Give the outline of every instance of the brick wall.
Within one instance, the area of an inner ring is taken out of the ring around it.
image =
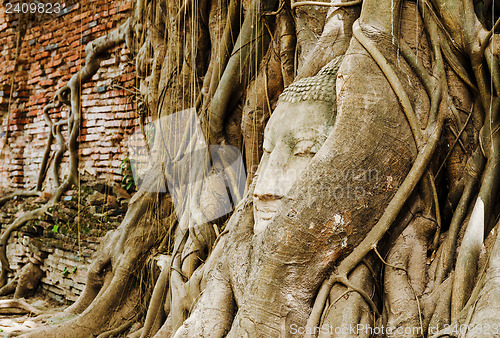
[[[9,14],[5,12],[8,2],[0,1],[0,118],[3,124],[0,133],[0,175],[0,188],[30,188],[35,187],[49,131],[42,115],[43,108],[54,96],[55,92],[65,84],[84,64],[84,48],[87,43],[118,27],[128,17],[132,0],[104,0],[72,2],[61,0],[50,0],[54,3],[60,1],[63,10],[58,14]],[[136,82],[135,70],[125,46],[121,46],[112,50],[108,59],[102,62],[99,72],[82,89],[82,126],[80,138],[80,169],[101,176],[107,176],[116,180],[120,179],[119,166],[126,156],[128,136],[139,123],[132,92]],[[56,121],[67,116],[67,108],[50,112],[52,120]],[[24,21],[26,29],[19,34],[18,29]],[[67,166],[61,165],[63,178]],[[59,149],[54,141],[53,151]],[[67,153],[63,163],[68,162]]]
[[[35,237],[31,234],[26,234],[22,232],[13,232],[7,246],[7,251],[11,269],[18,272],[24,265],[30,261],[35,264],[40,264],[42,270],[44,274],[39,287],[43,290],[46,295],[61,302],[74,302],[82,292],[87,281],[88,272],[91,262],[91,256],[97,249],[100,238],[90,237],[86,237],[79,245],[74,239],[58,234],[53,238]],[[10,277],[14,277],[11,273]]]

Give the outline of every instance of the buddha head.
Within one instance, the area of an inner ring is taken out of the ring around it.
[[[336,101],[335,84],[336,74],[342,58],[336,58],[329,63],[315,76],[296,81],[284,90],[279,99],[278,103],[265,128],[263,148],[264,152],[257,173],[253,198],[254,218],[254,232],[259,233],[263,231],[279,211],[283,199],[302,172],[306,170],[311,160],[326,140],[333,128],[336,112]]]

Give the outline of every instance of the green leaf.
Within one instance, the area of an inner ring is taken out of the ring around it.
[[[64,267],[64,268],[61,274],[63,276],[61,277],[65,277],[69,274],[69,270],[68,272],[67,267]]]
[[[57,233],[59,232],[59,229],[60,225],[58,224],[54,224],[52,230],[52,232]]]
[[[76,273],[77,269],[76,265],[72,270],[71,273]]]

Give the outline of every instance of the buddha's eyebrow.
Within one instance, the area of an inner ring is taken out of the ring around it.
[[[321,128],[314,128],[310,127],[306,128],[301,127],[298,129],[292,130],[288,130],[286,134],[287,137],[301,140],[310,139],[316,139],[319,137],[326,135],[325,131]],[[298,137],[297,134],[301,134]]]
[[[291,132],[286,139],[286,143],[289,148],[292,149],[300,142],[303,141],[307,141],[309,140],[313,142],[317,141],[317,139],[316,135],[309,135],[301,136],[297,137],[295,134],[291,134]]]

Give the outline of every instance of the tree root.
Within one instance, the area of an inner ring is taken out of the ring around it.
[[[409,98],[395,71],[393,69],[389,64],[387,60],[372,41],[364,35],[360,27],[359,20],[358,18],[353,25],[353,35],[370,54],[385,75],[388,81],[399,100],[402,107],[415,140],[418,150],[423,146],[423,138],[419,124],[413,108]]]
[[[25,300],[21,298],[21,299],[0,300],[0,313],[5,314],[13,313],[18,315],[19,311],[11,311],[10,313],[8,309],[12,309],[14,308],[22,311],[25,313],[30,313],[38,316],[44,313],[44,311],[38,309],[33,306],[25,301]]]
[[[136,322],[137,318],[134,317],[116,328],[102,333],[97,336],[97,338],[106,338],[111,337],[118,336],[124,332],[128,329]]]
[[[362,296],[352,289],[348,289],[340,284],[336,284],[332,289],[329,299],[329,306],[324,312],[321,321],[321,327],[326,324],[331,328],[343,328],[351,326],[364,325],[369,326],[373,324],[375,313],[371,309]],[[376,261],[370,257],[361,264],[357,266],[349,276],[350,281],[354,284],[358,285],[367,292],[372,294],[371,298],[374,298],[376,292],[376,276],[372,268],[372,264],[378,265]],[[317,336],[323,338],[330,337],[332,332],[322,332]],[[368,335],[364,335],[357,332],[360,337],[368,337]]]
[[[484,204],[480,197],[478,197],[470,218],[460,249],[457,259],[453,284],[451,308],[451,320],[454,321],[465,304],[470,294],[476,274],[477,263],[483,243],[485,221],[484,216]]]
[[[333,286],[337,283],[344,285],[347,289],[346,293],[351,292],[356,292],[362,297],[369,306],[372,312],[379,316],[381,315],[377,307],[369,295],[363,290],[350,282],[346,275],[340,275],[336,274],[331,276],[322,284],[310,315],[307,321],[305,332],[315,332],[314,328],[319,326],[320,320],[328,297]],[[311,338],[315,336],[312,334],[308,334],[304,337]],[[334,304],[341,298],[339,297],[331,303]]]
[[[141,337],[148,337],[152,333],[153,335],[157,332],[151,332],[152,327],[155,326],[155,322],[162,321],[161,309],[163,305],[165,300],[165,296],[167,292],[170,278],[170,271],[172,263],[169,260],[166,265],[162,269],[154,288],[148,308]]]
[[[18,284],[19,276],[17,276],[15,277],[0,289],[0,296],[3,296],[14,293],[16,289]]]
[[[0,207],[8,201],[9,201],[17,197],[29,197],[40,196],[40,191],[17,191],[0,198]]]
[[[51,150],[52,145],[54,137],[53,123],[48,113],[50,109],[56,108],[60,107],[62,103],[59,100],[54,103],[50,103],[45,106],[43,110],[43,115],[44,119],[47,124],[49,129],[47,142],[46,147],[42,161],[38,178],[37,183],[36,190],[38,191],[42,190],[43,183],[45,179],[48,167]],[[58,166],[54,162],[54,167]]]
[[[455,320],[459,313],[465,305],[472,289],[474,282],[477,263],[485,236],[488,235],[488,225],[494,207],[495,197],[500,181],[500,177],[498,171],[500,165],[498,149],[490,154],[491,155],[487,162],[481,187],[462,241],[456,264],[455,275],[453,286],[452,309],[452,321]],[[497,135],[492,137],[498,141],[497,149],[500,144],[500,137]]]
[[[431,226],[434,222],[422,217],[417,216],[398,238],[392,247],[388,255],[388,261],[385,261],[378,252],[378,250],[374,250],[381,261],[386,266],[384,280],[385,288],[384,292],[385,296],[385,312],[384,316],[388,326],[395,327],[419,327],[421,332],[425,332],[421,299],[425,289],[426,260],[427,244],[431,241],[433,227]],[[389,263],[394,261],[397,265]]]
[[[321,286],[307,324],[309,328],[317,326],[325,307],[326,299],[329,295],[332,306],[344,296],[354,292],[363,305],[379,316],[377,306],[367,291],[353,277],[355,270],[372,249],[385,266],[404,271],[409,284],[413,289],[421,327],[428,318],[422,318],[422,312],[427,316],[430,311],[426,312],[425,305],[421,307],[418,296],[422,294],[420,288],[414,288],[410,277],[415,273],[410,266],[403,267],[385,261],[377,248],[381,244],[381,240],[395,222],[403,207],[414,191],[417,184],[421,182],[421,189],[425,190],[425,217],[432,220],[432,204],[435,204],[434,212],[438,223],[440,223],[440,212],[435,184],[431,169],[427,168],[436,149],[443,125],[445,106],[451,104],[450,96],[445,87],[444,80],[443,54],[452,68],[465,82],[474,87],[466,72],[450,48],[451,40],[441,44],[437,42],[446,34],[440,31],[434,21],[430,34],[436,65],[435,74],[429,75],[415,57],[414,63],[407,61],[411,68],[418,69],[417,73],[431,101],[431,106],[427,128],[422,132],[408,95],[404,91],[397,74],[369,40],[365,37],[356,22],[355,33],[360,43],[373,57],[384,73],[402,107],[414,138],[417,149],[417,155],[406,178],[389,203],[383,214],[360,244],[341,262],[337,269]],[[146,222],[142,218],[145,214],[148,219],[151,215],[144,205],[140,205],[129,213],[120,230],[116,232],[120,237],[113,241],[112,246],[94,267],[92,272],[97,275],[96,282],[85,295],[84,300],[77,307],[78,313],[83,312],[77,319],[68,324],[73,335],[81,334],[76,328],[82,323],[85,334],[95,333],[90,329],[91,324],[106,322],[98,316],[107,310],[115,310],[117,305],[109,303],[118,303],[118,289],[133,287],[129,280],[135,271],[133,267],[142,256],[148,254],[152,245],[150,229],[137,231],[137,223]],[[267,39],[265,27],[261,21],[262,15],[268,14],[261,7],[262,1],[254,0],[246,15],[245,21],[232,55],[229,55],[229,48],[219,47],[212,60],[219,55],[223,61],[215,66],[215,61],[211,62],[211,70],[207,72],[203,86],[206,92],[208,86],[209,96],[199,95],[196,107],[203,98],[208,115],[203,122],[203,128],[210,130],[210,138],[219,141],[223,138],[224,120],[234,101],[234,97],[244,92],[243,88],[250,73],[249,69],[257,65],[259,58],[267,46],[258,51],[254,44],[259,44]],[[144,327],[132,335],[150,336],[157,331],[166,314],[171,313],[157,335],[164,334],[176,326],[182,316],[177,314],[181,311],[184,316],[189,291],[184,282],[193,282],[193,290],[199,283],[193,272],[195,265],[204,260],[193,252],[200,252],[203,244],[190,224],[187,231],[184,227],[181,231],[171,229],[169,236],[173,235],[174,250],[168,270],[162,271],[153,291]],[[189,336],[194,330],[198,334],[225,334],[231,329],[235,311],[239,310],[235,303],[236,295],[234,281],[228,280],[226,271],[218,270],[221,266],[229,264],[225,257],[220,259],[217,268],[207,269],[218,283],[208,284],[214,298],[202,297],[193,311],[193,315],[186,321],[176,336]],[[432,291],[438,290],[442,286],[451,285],[451,279],[444,280],[453,266],[456,242],[458,238],[461,224],[466,215],[470,201],[474,197],[474,188],[479,179],[479,174],[482,170],[484,158],[481,153],[478,162],[473,164],[477,170],[473,175],[464,175],[466,179],[464,192],[453,218],[446,242],[441,251],[444,263],[437,271],[435,282],[439,286]],[[477,252],[482,242],[481,235],[488,223],[488,212],[484,212],[480,217],[473,217],[471,236],[467,233],[464,237],[464,244],[457,264],[461,270],[462,262],[469,260],[473,263],[477,261]],[[68,121],[71,131],[70,151],[75,149],[72,145],[75,141],[73,131],[79,123],[80,110],[75,104],[72,96],[79,87],[73,82],[58,93],[59,101],[71,105],[71,117]],[[233,0],[229,2],[230,13],[224,31],[223,46],[232,46],[232,39],[227,36],[234,22],[230,18],[236,20],[237,2]],[[491,206],[494,202],[494,198],[490,196],[498,184],[495,178],[482,185],[480,196],[485,205]],[[494,161],[488,151],[498,151],[498,144],[491,147],[483,140],[483,148],[492,148],[483,152],[488,160],[486,173],[490,176],[498,174],[498,160]],[[338,4],[309,1],[292,3],[292,8],[303,5],[348,6],[360,5],[361,1],[355,0]],[[168,285],[171,293],[176,286],[172,287],[172,271],[182,293],[175,304],[170,304],[172,297],[165,302]],[[443,296],[443,302],[433,308],[436,322],[445,317],[447,309],[438,306],[448,306],[447,301],[451,296],[451,291]],[[497,93],[500,89],[500,79],[498,66],[491,64],[490,69]],[[120,333],[133,324],[133,320],[129,320],[115,329],[105,332],[101,336]],[[174,13],[179,22],[186,19],[178,13],[186,14],[191,0],[185,0],[180,10]],[[335,283],[340,290],[343,284],[347,289],[342,295],[333,298],[331,290]],[[463,285],[457,288],[457,293],[463,293],[473,281],[470,272]],[[138,0],[137,13],[144,16],[146,1]],[[489,123],[494,127],[490,130],[483,129],[483,139],[495,134],[495,123]],[[140,191],[135,201],[139,199],[144,203],[151,200]],[[199,313],[204,306],[211,318],[200,318]],[[137,249],[134,245],[142,241],[147,242],[147,249],[143,248]],[[154,58],[159,66],[164,58],[162,53]],[[485,84],[480,82],[478,91],[484,94]],[[41,332],[56,335],[57,328]],[[488,99],[482,94],[482,100],[486,111]],[[252,30],[247,28],[252,16],[254,20]],[[402,49],[405,55],[409,55],[407,46],[403,45]],[[60,135],[60,129],[52,128],[55,136]],[[151,83],[152,88],[158,86],[156,77]],[[183,68],[177,75],[187,78]],[[479,75],[478,64],[473,64],[474,71]],[[70,177],[73,172],[75,162],[71,161]],[[251,308],[264,318],[260,309]],[[439,229],[434,236],[436,245],[439,234]],[[465,250],[470,241],[473,249]],[[453,279],[461,278],[461,274],[454,274]],[[234,336],[241,333],[236,326]],[[483,81],[488,76],[480,76],[479,81]],[[157,203],[154,208],[162,208],[161,203]],[[397,223],[398,230],[406,226]],[[186,245],[187,237],[191,242],[192,246]],[[462,297],[458,303],[463,303],[467,297]],[[267,76],[264,80],[267,95]],[[456,143],[460,143],[460,134],[458,134]],[[246,64],[245,56],[252,60]],[[424,22],[433,21],[428,16]],[[68,186],[63,183],[58,192],[63,188]],[[146,224],[152,228],[158,224]],[[179,307],[170,312],[172,306]],[[138,27],[144,22],[138,20]],[[178,54],[190,53],[184,50]],[[186,56],[182,62],[189,62]],[[267,99],[267,109],[271,105]],[[219,82],[219,76],[222,72],[222,78]],[[421,178],[426,174],[424,182]],[[160,25],[157,19],[154,23]],[[95,47],[90,47],[95,53]],[[410,142],[412,136],[408,133]],[[278,11],[282,9],[282,2]],[[178,50],[185,46],[178,46]],[[488,199],[483,198],[486,193]],[[2,259],[2,268],[5,263]],[[172,102],[169,97],[168,104]],[[441,100],[442,95],[446,100]],[[422,250],[422,245],[417,249]],[[55,176],[57,184],[57,172]],[[189,267],[191,261],[193,265]],[[254,319],[250,317],[244,319]]]
[[[215,144],[219,143],[222,137],[224,119],[230,104],[236,97],[240,97],[249,77],[256,72],[255,66],[259,64],[267,49],[270,38],[264,28],[262,13],[276,8],[278,1],[274,0],[269,1],[253,0],[246,15],[232,53],[212,99],[209,110],[209,115],[202,119],[202,125],[207,126],[208,130],[208,139],[210,144]],[[235,79],[239,80],[235,84]]]
[[[348,275],[363,259],[370,251],[376,248],[378,243],[382,238],[395,220],[398,214],[424,173],[437,147],[444,121],[444,115],[439,113],[437,121],[427,126],[424,134],[429,136],[426,141],[420,149],[416,158],[408,174],[385,210],[382,216],[359,245],[342,261],[334,273],[325,281],[321,287],[308,320],[306,327],[314,332],[313,328],[317,326],[327,298],[332,286],[337,282],[347,280]],[[359,37],[366,42],[359,27],[358,21],[354,24],[353,31],[355,38]],[[420,140],[419,133],[414,133],[415,140]],[[431,107],[438,107],[439,103],[431,102]],[[386,77],[385,67],[381,67]],[[409,121],[413,119],[409,113],[408,115]],[[372,48],[367,43],[365,48]],[[414,125],[412,131],[418,127]],[[374,50],[369,50],[371,54]]]
[[[17,229],[25,224],[26,222],[37,219],[46,213],[50,207],[54,205],[54,202],[49,201],[47,204],[40,208],[26,213],[15,220],[4,232],[0,238],[0,261],[1,265],[0,278],[0,286],[4,286],[7,282],[7,273],[11,271],[8,260],[6,251],[7,247],[7,243],[10,237],[10,234]]]
[[[438,259],[438,267],[435,276],[435,281],[438,285],[445,279],[447,274],[451,271],[454,260],[454,253],[461,225],[466,215],[470,201],[473,197],[474,188],[476,183],[479,179],[479,173],[481,172],[484,165],[484,158],[478,148],[468,161],[465,169],[466,173],[465,180],[465,186],[462,195],[453,215],[449,229],[445,241],[442,245],[442,252]]]

